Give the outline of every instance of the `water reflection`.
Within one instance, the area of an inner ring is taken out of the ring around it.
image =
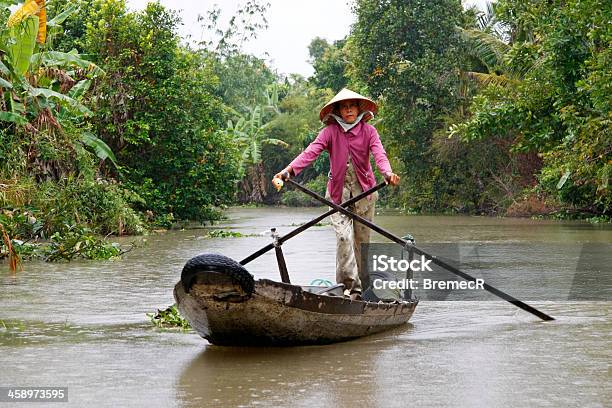
[[[224,406],[295,406],[299,407],[326,406],[343,406],[353,402],[373,406],[378,396],[379,380],[384,377],[377,367],[376,360],[382,350],[399,336],[410,332],[414,326],[409,324],[385,334],[374,335],[368,338],[333,345],[284,348],[240,348],[209,346],[190,362],[180,376],[176,397],[187,407],[220,404]]]

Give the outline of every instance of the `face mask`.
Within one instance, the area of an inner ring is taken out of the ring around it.
[[[373,118],[373,113],[369,111],[364,111],[359,115],[353,123],[347,123],[339,116],[332,113],[329,115],[334,118],[337,122],[343,129],[345,133],[347,132],[359,123],[364,116],[365,115],[369,113]]]

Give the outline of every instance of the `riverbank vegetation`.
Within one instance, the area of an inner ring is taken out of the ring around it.
[[[3,230],[0,257],[14,260],[33,242],[87,242],[97,248],[110,248],[100,236],[138,234],[149,228],[167,228],[182,220],[207,222],[220,218],[220,207],[234,203],[311,204],[305,196],[292,192],[276,193],[268,180],[314,139],[321,127],[318,109],[344,85],[378,100],[381,108],[375,122],[395,168],[404,177],[400,189],[382,191],[382,204],[410,211],[523,216],[541,215],[609,220],[611,211],[612,141],[610,104],[612,76],[612,5],[604,0],[551,2],[500,0],[484,11],[462,8],[458,1],[354,1],[355,22],[348,37],[332,43],[318,36],[308,46],[314,73],[311,78],[278,74],[261,59],[244,53],[241,46],[266,28],[266,5],[256,0],[244,1],[226,27],[220,25],[220,10],[214,8],[202,21],[202,29],[211,34],[209,41],[187,43],[178,36],[179,15],[155,2],[141,11],[130,11],[123,0],[26,1],[0,0],[0,219]],[[299,177],[312,188],[324,192],[329,163],[323,155]],[[116,253],[100,250],[95,257]]]
[[[576,213],[585,216],[609,216],[612,202],[609,184],[612,168],[612,135],[610,125],[611,28],[607,22],[612,16],[612,5],[602,0],[553,2],[501,0],[490,6],[486,12],[460,10],[458,2],[449,0],[434,2],[404,1],[356,1],[357,21],[344,49],[351,57],[345,71],[370,94],[383,99],[382,131],[391,143],[391,151],[400,159],[405,178],[400,193],[393,198],[397,204],[418,210],[517,215]]]

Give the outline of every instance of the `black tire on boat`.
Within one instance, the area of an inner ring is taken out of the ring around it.
[[[217,272],[225,274],[229,276],[238,283],[249,296],[254,292],[254,277],[238,262],[223,255],[211,253],[205,253],[197,256],[189,260],[185,265],[182,271],[181,280],[185,292],[188,293],[198,272]]]

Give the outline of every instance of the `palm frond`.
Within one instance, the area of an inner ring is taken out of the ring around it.
[[[478,13],[477,19],[477,23],[479,30],[484,31],[490,32],[491,28],[496,24],[496,18],[494,8],[492,3],[488,2],[486,4],[486,11]]]
[[[480,61],[491,71],[502,64],[503,58],[510,48],[508,44],[505,43],[495,36],[489,33],[473,29],[468,29],[458,28],[462,37],[468,45],[468,53],[473,57]]]
[[[538,70],[549,60],[545,56],[541,56],[536,60],[529,66],[523,68],[522,71],[522,75],[524,76]]]
[[[516,85],[520,83],[520,81],[515,79],[510,78],[504,75],[490,74],[486,73],[474,72],[463,72],[464,75],[471,80],[476,82],[482,86],[486,86],[490,84],[494,84],[499,86],[506,87],[512,85]]]

